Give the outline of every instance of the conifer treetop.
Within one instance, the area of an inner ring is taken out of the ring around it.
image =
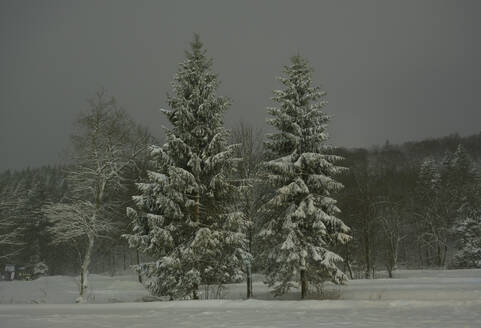
[[[268,123],[280,131],[269,135],[266,144],[267,153],[278,153],[282,148],[286,150],[294,150],[298,155],[308,152],[320,152],[331,148],[325,142],[329,136],[326,130],[329,116],[322,111],[327,104],[326,95],[319,87],[312,86],[312,69],[308,65],[307,60],[298,55],[291,57],[291,65],[284,66],[283,73],[285,75],[278,78],[281,83],[285,88],[281,90],[274,90],[272,100],[279,105],[276,107],[269,107],[268,112],[272,117],[267,120]]]
[[[208,147],[210,141],[218,134],[226,134],[223,124],[223,115],[230,104],[229,100],[225,97],[220,97],[215,94],[219,84],[217,74],[211,71],[212,63],[212,59],[206,56],[206,52],[200,39],[198,34],[194,34],[194,39],[190,44],[190,50],[186,52],[186,59],[181,63],[172,83],[173,94],[168,94],[168,102],[170,109],[164,109],[162,110],[166,115],[173,128],[167,131],[168,136],[172,134],[183,140],[188,144],[197,148],[199,151]]]

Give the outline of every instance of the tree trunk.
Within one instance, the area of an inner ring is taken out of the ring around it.
[[[441,247],[438,243],[437,248],[437,263],[440,268],[442,265]]]
[[[387,269],[389,278],[392,278],[392,271],[396,268],[397,264],[397,244],[399,239],[394,240],[394,238],[391,238],[390,242],[389,257],[387,261],[386,268]]]
[[[365,229],[364,232],[364,238],[365,258],[365,263],[366,267],[365,276],[366,279],[369,279],[370,275],[371,267],[370,250],[369,239],[369,233],[367,229]]]
[[[116,272],[116,261],[115,250],[113,250],[111,254],[112,254],[112,266],[111,275],[112,277],[115,276]]]
[[[252,267],[250,259],[247,265],[247,277],[246,281],[247,293],[247,299],[251,298],[253,296],[252,293]],[[250,227],[249,226],[248,233],[248,248],[249,254],[252,254],[252,231]]]
[[[86,287],[87,287],[86,284],[85,277],[86,279],[86,273],[84,271],[82,266],[80,274],[80,297],[82,297],[83,298]]]
[[[252,281],[251,268],[251,264],[250,261],[247,265],[247,285],[247,299],[251,298],[252,296]]]
[[[83,262],[81,266],[80,281],[80,297],[83,298],[88,287],[88,270],[91,260],[91,256],[94,244],[94,237],[92,236],[88,236],[88,243],[85,255]]]
[[[389,263],[387,266],[386,264],[386,268],[388,272],[388,277],[390,278],[394,277],[392,275],[392,267]]]
[[[138,248],[136,251],[136,262],[138,266],[140,263],[140,258]],[[138,273],[138,279],[139,283],[142,283],[142,277],[140,273]]]
[[[250,275],[251,275],[249,287],[250,289],[250,294],[252,298],[253,296],[253,286],[252,271],[252,266],[251,268]]]
[[[126,271],[127,267],[126,260],[127,255],[126,254],[125,246],[122,246],[123,262],[123,271]]]
[[[200,196],[198,193],[195,195],[194,214],[194,222],[198,222],[199,220],[199,206]],[[194,300],[198,300],[199,299],[198,292],[199,287],[197,283],[194,284],[193,294],[193,298]]]
[[[199,299],[198,292],[199,287],[198,284],[194,284],[194,288],[192,294],[193,292],[193,298],[194,300],[198,300]]]
[[[444,249],[442,261],[442,266],[444,267],[446,263],[447,252],[448,248],[446,244],[444,247]]]
[[[349,248],[346,244],[346,248],[345,259],[344,263],[349,273],[351,281],[353,279],[353,275],[352,270],[350,264],[350,255]]]
[[[307,288],[306,273],[305,269],[301,269],[300,273],[301,285],[301,299],[305,299],[305,298],[307,294]]]

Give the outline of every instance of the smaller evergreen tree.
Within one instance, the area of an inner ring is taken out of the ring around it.
[[[267,109],[272,118],[267,121],[278,131],[269,135],[265,143],[266,155],[270,160],[264,163],[265,169],[263,176],[265,183],[271,187],[273,191],[261,209],[261,229],[258,235],[262,248],[266,278],[269,286],[274,286],[274,294],[279,295],[284,293],[294,286],[295,280],[300,282],[302,299],[306,296],[309,283],[319,288],[326,279],[336,283],[343,283],[347,278],[337,265],[343,259],[333,251],[334,245],[346,243],[350,238],[350,229],[337,217],[340,212],[333,195],[342,188],[341,184],[334,180],[333,176],[342,172],[343,168],[335,165],[342,158],[332,154],[332,148],[325,143],[328,138],[326,130],[329,117],[322,111],[326,104],[325,95],[319,88],[311,86],[311,71],[306,60],[296,55],[284,70],[285,77],[279,78],[285,89],[274,91],[273,99],[279,106]]]
[[[457,224],[455,231],[456,235],[460,237],[457,245],[458,251],[456,252],[454,260],[455,266],[465,268],[481,268],[481,215],[473,211],[471,214]]]
[[[420,255],[424,257],[424,261],[429,265],[444,266],[446,260],[447,250],[447,244],[450,226],[449,219],[449,215],[447,215],[447,202],[444,197],[446,192],[443,178],[438,165],[431,159],[427,158],[421,164],[418,171],[417,182],[415,190],[416,201],[414,211],[415,223],[418,227],[417,241],[419,249]]]
[[[443,185],[443,200],[448,206],[449,211],[447,215],[451,225],[455,224],[458,221],[462,220],[471,215],[471,209],[478,208],[480,204],[478,188],[479,188],[479,179],[472,160],[462,145],[458,145],[457,149],[451,156],[447,156],[444,162],[442,179]]]

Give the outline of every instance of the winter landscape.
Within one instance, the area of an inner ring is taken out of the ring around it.
[[[470,1],[359,1],[240,2],[22,1],[0,0],[0,40],[4,47],[0,61],[0,328],[54,327],[481,327],[481,142],[479,100],[481,46],[479,42],[481,3]]]
[[[478,327],[481,320],[481,270],[469,270],[399,270],[393,279],[380,278],[375,280],[352,280],[347,286],[339,287],[331,285],[326,288],[325,300],[312,299],[300,302],[295,292],[283,296],[280,301],[275,301],[269,290],[262,282],[261,277],[255,276],[253,285],[255,298],[245,301],[245,284],[228,284],[222,294],[222,299],[204,300],[195,302],[183,301],[138,303],[148,293],[132,276],[121,276],[113,278],[106,276],[92,275],[92,303],[87,305],[70,304],[72,296],[78,292],[73,278],[61,276],[44,277],[32,282],[1,283],[0,316],[5,327],[186,327],[206,326],[211,327]]]

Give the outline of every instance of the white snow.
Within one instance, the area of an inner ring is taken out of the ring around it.
[[[74,303],[79,294],[79,278],[66,276],[48,276],[32,281],[0,281],[0,307],[4,304],[23,304],[40,303],[63,304]],[[133,302],[148,294],[144,288],[136,281],[136,277],[132,275],[118,276],[113,278],[109,276],[89,274],[89,287],[87,295],[89,303]]]
[[[92,274],[89,280],[92,287],[91,302],[104,304],[72,304],[76,297],[77,287],[73,277],[58,276],[41,278],[30,282],[0,282],[0,328],[49,327],[242,327],[481,327],[481,270],[452,270],[446,271],[424,270],[405,270],[395,272],[395,279],[353,280],[346,287],[327,286],[325,294],[326,300],[315,300],[299,301],[295,290],[278,300],[273,299],[257,275],[254,284],[255,300],[242,300],[245,294],[245,284],[229,285],[221,300],[183,301],[147,303],[134,302],[148,293],[135,281],[135,276],[108,277]],[[28,304],[33,300],[52,304]],[[113,301],[126,303],[107,304]]]

